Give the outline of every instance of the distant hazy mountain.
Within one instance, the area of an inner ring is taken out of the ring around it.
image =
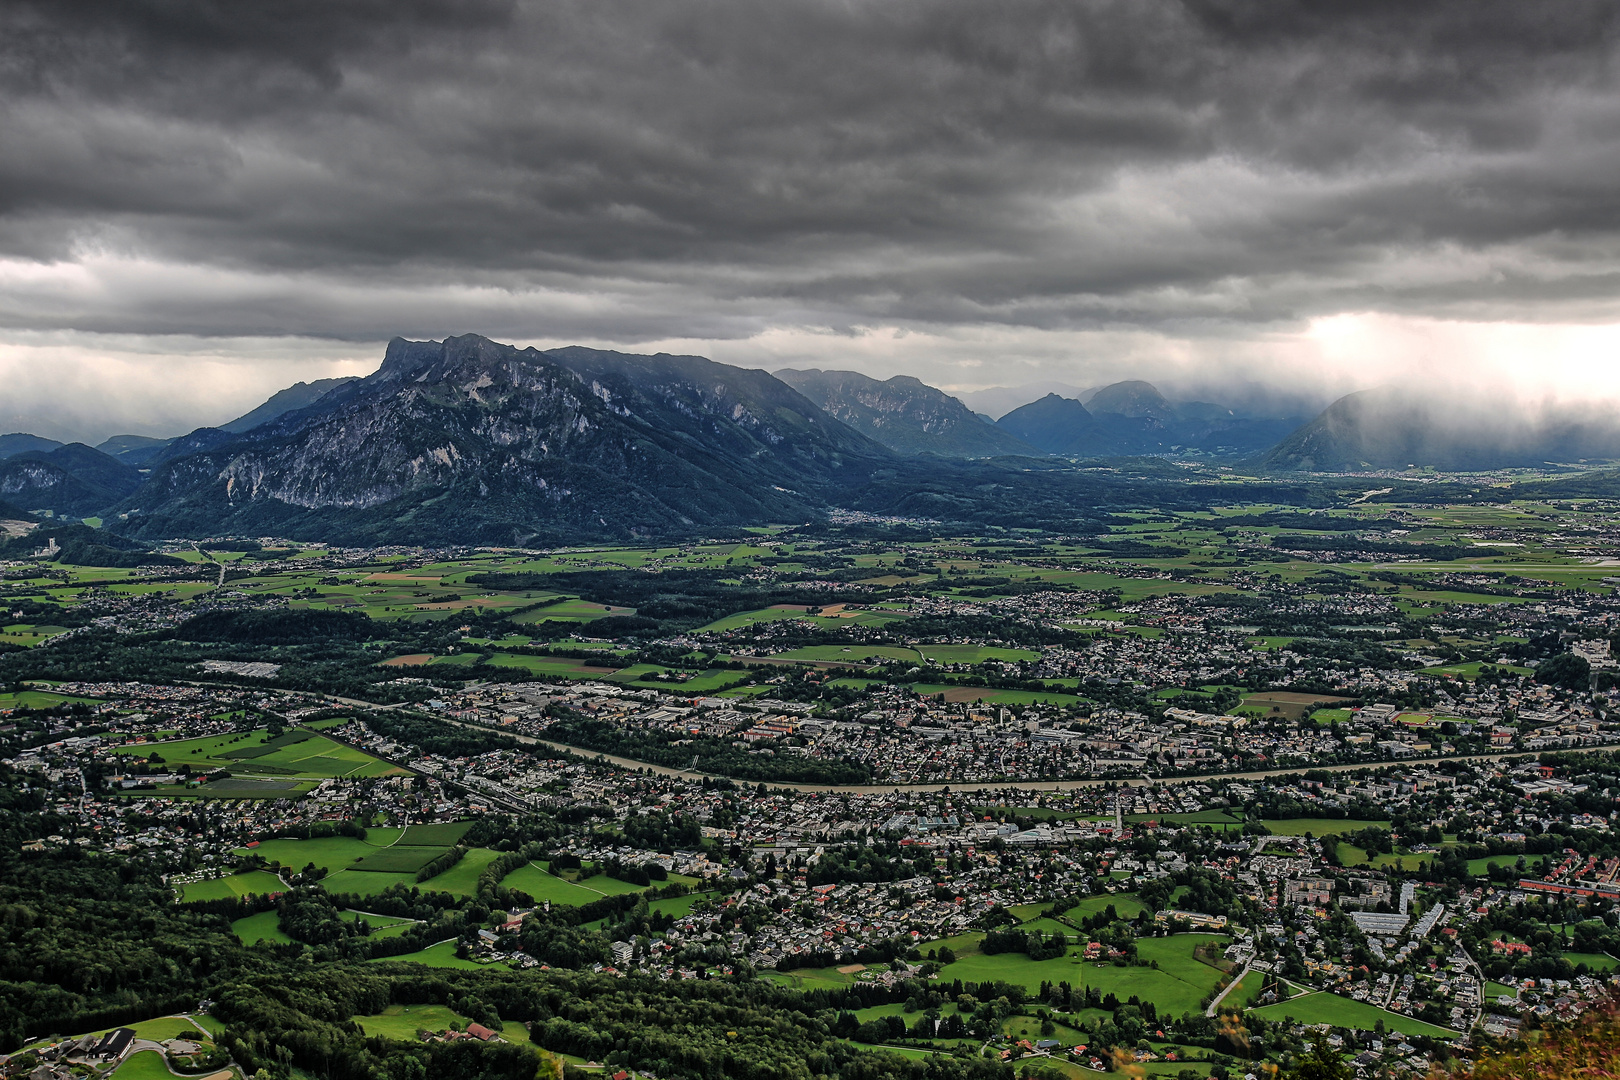
[[[802,395],[765,372],[737,368],[696,357],[627,355],[577,347],[541,353],[469,335],[440,342],[393,341],[378,372],[330,391],[317,402],[222,442],[159,464],[141,491],[118,508],[133,515],[125,527],[143,537],[232,532],[314,535],[360,542],[513,542],[661,533],[717,525],[809,520],[825,493],[860,483],[896,459],[887,449],[829,417]]]
[[[1139,380],[1129,380],[1099,388],[1085,397],[1084,404],[1093,415],[1109,414],[1135,419],[1147,419],[1167,423],[1176,419],[1176,408],[1150,383]]]
[[[49,510],[60,515],[87,516],[128,495],[140,485],[141,477],[138,472],[95,449],[80,443],[72,443],[47,451],[30,451],[14,455],[0,462],[0,498],[27,511]]]
[[[1210,402],[1172,402],[1148,381],[1128,380],[1085,393],[1086,402],[1051,394],[1004,415],[996,425],[1047,452],[1067,456],[1125,456],[1173,453],[1192,450],[1236,456],[1264,451],[1299,425],[1301,418],[1256,418],[1237,415],[1232,409]]]
[[[1101,424],[1079,401],[1052,393],[1036,401],[1022,406],[1003,416],[996,424],[1000,428],[1047,453],[1074,456],[1090,456],[1108,453],[1111,443]]]
[[[275,419],[289,412],[309,406],[334,389],[356,381],[356,377],[338,377],[297,383],[276,393],[258,407],[232,421],[218,426],[222,430],[232,433],[242,433]]]
[[[910,376],[897,376],[881,382],[857,372],[785,369],[775,372],[776,377],[795,389],[832,416],[896,452],[908,454],[933,453],[951,457],[974,458],[1042,453],[1013,435],[986,422],[957,399]]]
[[[975,391],[956,393],[956,397],[975,412],[996,420],[1017,408],[1051,394],[1078,400],[1088,395],[1093,390],[1065,383],[1047,380],[1010,387],[998,386]]]
[[[134,467],[139,467],[159,453],[172,442],[172,438],[157,438],[127,434],[111,437],[94,447],[124,464]]]
[[[1346,395],[1280,442],[1263,459],[1268,469],[1331,472],[1430,467],[1451,470],[1475,470],[1620,457],[1620,424],[1597,408],[1567,407],[1544,412],[1529,410],[1509,401],[1465,402],[1449,397],[1397,388],[1383,388]]]
[[[26,433],[0,434],[0,460],[25,452],[47,452],[63,445],[58,441]]]

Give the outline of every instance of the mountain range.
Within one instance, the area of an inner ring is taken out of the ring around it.
[[[1156,454],[1193,450],[1234,456],[1256,453],[1272,446],[1303,422],[1303,417],[1245,417],[1224,406],[1208,402],[1172,402],[1148,381],[1129,380],[1084,392],[1080,397],[1065,397],[1053,392],[1011,411],[996,421],[996,425],[1046,453],[1068,456],[1110,456]]]
[[[838,420],[896,452],[904,454],[932,453],[950,457],[983,458],[1009,455],[1038,455],[1045,452],[970,410],[962,401],[909,376],[897,376],[881,382],[857,372],[783,369],[774,374]]]
[[[103,518],[116,533],[138,540],[244,534],[350,543],[541,544],[733,530],[762,523],[812,521],[832,507],[960,521],[1062,520],[1097,511],[1109,496],[1068,459],[1207,452],[1273,472],[1347,471],[1429,464],[1456,470],[1620,456],[1620,431],[1598,409],[1528,417],[1500,408],[1488,414],[1406,392],[1374,391],[1346,396],[1312,419],[1246,416],[1215,402],[1171,401],[1149,382],[1130,380],[1066,396],[1051,392],[990,422],[955,397],[907,376],[881,381],[847,371],[743,369],[692,356],[643,356],[578,347],[539,351],[468,335],[436,342],[391,341],[380,368],[368,377],[298,383],[233,422],[167,439],[122,434],[93,447],[17,433],[0,437],[0,516],[15,522],[36,513]]]

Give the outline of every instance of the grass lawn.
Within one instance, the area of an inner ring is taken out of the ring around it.
[[[1515,867],[1522,856],[1516,855],[1498,855],[1467,860],[1467,870],[1470,875],[1477,876],[1484,876],[1490,867],[1495,866]]]
[[[651,901],[648,906],[650,912],[663,912],[679,919],[689,914],[697,902],[714,894],[698,893],[690,893],[679,897],[672,897]]]
[[[142,1050],[131,1055],[121,1064],[113,1075],[119,1080],[174,1080],[168,1068],[164,1056],[155,1050]]]
[[[1579,965],[1584,964],[1593,971],[1609,972],[1620,966],[1620,960],[1606,954],[1596,953],[1565,952],[1561,955],[1573,965]]]
[[[279,928],[279,913],[273,909],[233,921],[231,927],[234,934],[246,945],[252,945],[261,940],[265,940],[279,944],[289,944],[293,942],[292,938]]]
[[[1324,992],[1317,992],[1254,1010],[1255,1015],[1271,1020],[1289,1017],[1306,1024],[1323,1023],[1362,1030],[1374,1030],[1378,1021],[1382,1020],[1385,1028],[1411,1035],[1422,1034],[1438,1038],[1454,1038],[1455,1032],[1348,998]]]
[[[231,875],[223,878],[189,883],[181,887],[181,902],[220,899],[255,894],[286,892],[286,887],[277,876],[266,871],[253,871],[248,873]]]

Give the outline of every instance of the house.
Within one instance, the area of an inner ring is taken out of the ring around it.
[[[135,1037],[135,1032],[129,1028],[118,1028],[105,1034],[88,1053],[89,1057],[105,1061],[120,1061],[129,1050]]]
[[[477,1023],[469,1023],[466,1029],[467,1034],[480,1040],[480,1041],[487,1042],[495,1038],[496,1032],[489,1028]]]

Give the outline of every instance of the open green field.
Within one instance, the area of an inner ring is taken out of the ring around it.
[[[169,1070],[163,1054],[155,1050],[140,1050],[128,1056],[112,1075],[118,1080],[173,1080],[174,1075]]]
[[[496,652],[486,661],[493,666],[521,669],[537,676],[586,680],[597,680],[620,670],[621,665],[603,666],[577,659]]]
[[[1609,973],[1620,967],[1620,959],[1601,953],[1563,952],[1562,956],[1572,964],[1578,966],[1584,964],[1590,971]]]
[[[312,839],[272,839],[261,842],[252,853],[297,872],[311,864],[330,873],[363,865],[371,870],[370,860],[376,858],[383,863],[375,869],[399,871],[400,867],[393,865],[401,854],[419,854],[424,850],[430,852],[422,865],[445,849],[414,849],[400,854],[398,847],[370,843],[370,832],[366,840],[344,836],[323,837]],[[247,854],[247,849],[240,849],[238,853]]]
[[[1040,652],[1027,649],[989,646],[957,645],[924,645],[917,650],[929,660],[944,664],[977,664],[992,660],[1010,662],[1039,660]]]
[[[264,871],[253,871],[221,878],[189,883],[181,887],[181,902],[220,899],[248,895],[277,893],[286,891],[286,886],[274,874]]]
[[[422,883],[422,889],[453,893],[457,895],[470,896],[476,893],[478,877],[488,865],[498,857],[500,853],[489,849],[475,848],[469,850],[459,862],[444,872]]]
[[[1066,918],[1077,922],[1105,911],[1109,906],[1113,906],[1118,916],[1123,919],[1133,919],[1147,910],[1144,905],[1132,893],[1122,893],[1111,895],[1104,893],[1088,897],[1063,913]]]
[[[1200,944],[1228,939],[1211,934],[1184,934],[1161,938],[1145,938],[1138,941],[1139,955],[1145,960],[1158,961],[1158,967],[1117,967],[1110,963],[1085,962],[1073,947],[1067,956],[1036,962],[1021,953],[984,954],[975,952],[962,955],[942,973],[944,977],[969,981],[998,980],[1024,986],[1035,994],[1042,982],[1067,981],[1077,987],[1097,987],[1102,994],[1115,993],[1122,1001],[1135,994],[1174,1014],[1198,1011],[1201,999],[1212,991],[1223,973],[1194,958],[1193,951]],[[973,947],[965,935],[936,944]]]
[[[398,839],[398,844],[405,846],[422,846],[449,847],[460,841],[474,823],[470,821],[445,822],[409,825]],[[372,832],[368,831],[368,840]]]
[[[1381,1020],[1385,1029],[1397,1031],[1410,1035],[1425,1035],[1443,1039],[1456,1037],[1455,1032],[1348,998],[1325,992],[1307,994],[1273,1005],[1253,1010],[1254,1014],[1270,1020],[1289,1018],[1305,1024],[1324,1024],[1373,1031]]]
[[[1135,823],[1147,821],[1185,825],[1207,825],[1219,828],[1231,826],[1241,827],[1241,821],[1222,810],[1209,810],[1189,813],[1154,814],[1150,813],[1125,815],[1127,822]]]
[[[776,654],[774,658],[823,662],[848,662],[853,664],[885,660],[892,660],[915,663],[920,662],[921,656],[917,650],[898,646],[872,645],[818,645],[802,647]]]
[[[533,863],[518,868],[501,881],[503,886],[520,890],[532,896],[536,902],[550,901],[555,904],[578,906],[602,898],[600,894],[555,876]]]
[[[922,696],[943,696],[945,700],[959,702],[976,701],[1003,704],[1032,704],[1077,705],[1085,699],[1073,694],[980,687],[917,683],[907,688]]]
[[[294,728],[272,739],[264,729],[195,739],[124,745],[112,749],[123,756],[146,758],[174,769],[187,765],[194,774],[228,770],[234,777],[296,780],[333,778],[354,775],[403,775],[403,769],[314,732]],[[240,786],[230,794],[248,794],[257,789]],[[278,794],[266,791],[267,798]]]
[[[455,941],[447,941],[438,943],[413,953],[369,960],[368,963],[412,963],[421,964],[425,966],[463,970],[506,970],[508,966],[503,963],[484,965],[461,959],[455,955]]]
[[[1467,860],[1467,871],[1470,875],[1481,876],[1487,874],[1490,867],[1496,866],[1513,867],[1517,866],[1522,855],[1496,855]]]
[[[0,710],[11,710],[19,708],[50,709],[61,705],[78,703],[93,704],[94,699],[66,695],[36,690],[23,690],[19,692],[7,693],[0,693]]]
[[[392,873],[370,872],[353,869],[343,869],[329,875],[320,882],[329,894],[352,894],[363,897],[374,896],[395,885],[403,885],[410,889],[418,884],[414,873]]]
[[[357,1016],[353,1019],[369,1037],[379,1037],[412,1042],[417,1041],[417,1030],[424,1030],[437,1034],[444,1032],[454,1023],[463,1031],[468,1021],[445,1006],[420,1004],[407,1006],[395,1004],[385,1008],[382,1013],[366,1016]]]
[[[1348,819],[1299,818],[1295,819],[1266,819],[1261,822],[1273,835],[1302,836],[1309,834],[1313,836],[1341,835],[1372,827],[1390,829],[1390,822]]]
[[[252,945],[261,940],[279,944],[290,944],[294,940],[279,928],[279,913],[273,909],[233,921],[231,925],[232,931],[244,945]]]

